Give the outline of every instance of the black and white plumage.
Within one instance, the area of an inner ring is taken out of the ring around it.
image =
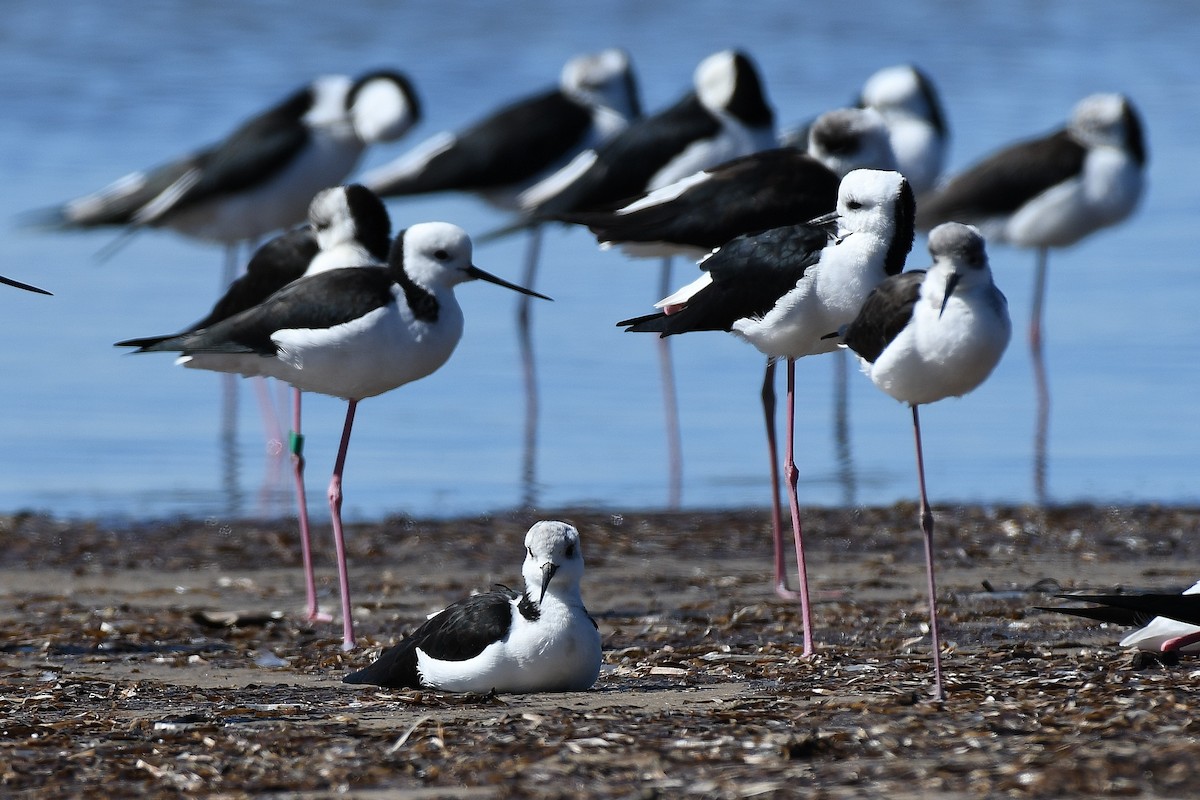
[[[972,391],[992,372],[1007,346],[1012,331],[1005,298],[993,282],[982,237],[975,228],[957,223],[944,223],[930,232],[929,247],[934,263],[928,271],[913,271],[887,278],[867,298],[855,319],[842,330],[842,341],[861,358],[864,372],[876,385],[892,397],[912,407],[920,496],[920,520],[925,543],[936,695],[944,698],[932,546],[933,520],[926,494],[918,406]]]
[[[864,373],[882,390],[899,401],[913,406],[964,395],[982,383],[998,363],[1012,334],[1006,298],[994,284],[982,236],[971,226],[947,222],[930,232],[929,249],[935,264],[927,271],[912,271],[886,279],[870,294],[856,318],[844,329],[843,342],[861,358]]]
[[[756,68],[747,54],[727,49],[705,58],[694,71],[693,90],[665,111],[636,121],[603,146],[585,152],[559,171],[529,189],[519,198],[525,217],[515,228],[538,224],[567,213],[604,208],[744,154],[775,146],[774,114],[768,103]],[[670,352],[666,343],[659,344],[666,421],[669,481],[668,506],[678,507],[682,492],[682,450]],[[669,285],[670,261],[663,262],[660,284]]]
[[[245,273],[231,284],[207,315],[184,330],[173,334],[121,342],[118,346],[143,347],[200,330],[262,303],[272,294],[304,276],[342,267],[380,265],[386,262],[391,241],[390,221],[386,208],[376,195],[360,184],[324,189],[311,200],[306,224],[274,237],[257,249],[247,265]]]
[[[378,685],[391,688],[426,688],[449,691],[529,693],[584,690],[596,683],[602,660],[601,641],[597,626],[585,608],[579,591],[584,565],[579,534],[574,527],[562,522],[537,522],[525,537],[526,555],[522,570],[526,590],[520,593],[502,586],[457,602],[432,616],[398,644],[384,651],[374,663],[343,678],[345,683]]]
[[[840,184],[837,211],[809,224],[794,225],[737,237],[700,262],[702,277],[656,304],[662,312],[617,323],[634,332],[657,332],[664,336],[702,330],[721,330],[733,333],[771,357],[795,359],[836,349],[836,343],[824,339],[824,334],[849,322],[873,287],[889,275],[899,273],[912,246],[914,202],[906,180],[899,173],[874,170],[854,170]]]
[[[774,115],[767,101],[757,70],[748,56],[738,51],[722,51],[706,58],[695,70],[694,89],[668,109],[635,121],[605,144],[582,154],[562,169],[529,189],[518,200],[526,213],[536,218],[551,218],[559,214],[602,207],[662,186],[735,157],[775,146]]]
[[[1045,445],[1047,437],[1049,396],[1042,351],[1042,319],[1049,248],[1069,246],[1095,231],[1121,222],[1134,211],[1144,191],[1147,156],[1142,125],[1130,100],[1119,94],[1093,94],[1077,103],[1066,128],[1000,150],[950,179],[918,207],[918,227],[926,230],[949,220],[976,225],[988,240],[1038,250],[1029,331],[1038,398],[1038,419],[1035,437],[1035,491],[1040,502],[1045,500]]]
[[[398,138],[420,119],[419,100],[406,76],[382,69],[353,79],[340,75],[322,76],[246,122],[220,142],[153,169],[131,173],[98,192],[67,202],[50,214],[50,224],[65,228],[122,227],[133,230],[144,227],[164,227],[193,238],[221,243],[230,248],[302,222],[312,199],[319,190],[340,184],[356,166],[367,145]]]
[[[1153,593],[1111,594],[1107,595],[1061,594],[1055,596],[1065,599],[1089,602],[1098,605],[1085,607],[1057,607],[1040,609],[1079,616],[1104,622],[1138,627],[1120,641],[1119,645],[1153,653],[1200,653],[1200,581],[1180,594]]]
[[[795,360],[804,356],[834,351],[837,344],[824,336],[851,321],[874,286],[902,269],[913,242],[914,199],[906,180],[899,173],[873,170],[854,170],[840,183],[837,211],[810,224],[789,226],[733,239],[700,263],[702,277],[658,303],[661,312],[617,323],[634,332],[656,332],[663,336],[705,330],[728,331],[748,342],[771,359],[788,359],[788,440],[785,468],[796,548],[806,654],[813,653],[810,612],[796,486],[798,477],[793,459]]]
[[[926,73],[914,65],[903,64],[884,68],[871,75],[864,83],[855,103],[856,108],[869,109],[879,114],[888,131],[889,143],[896,161],[893,168],[905,175],[919,200],[936,185],[944,166],[949,142],[949,129],[940,99],[932,80]],[[784,146],[806,147],[810,139],[813,120],[785,131],[779,140]]]
[[[496,206],[514,211],[518,206],[517,197],[534,184],[563,167],[586,149],[602,146],[641,114],[638,90],[629,55],[618,48],[574,57],[563,67],[558,88],[510,103],[459,132],[438,134],[395,161],[368,172],[361,180],[384,196],[402,196],[445,191],[464,191],[474,193]],[[534,485],[538,415],[537,387],[529,297],[520,297],[517,306],[517,326],[526,401],[524,472],[529,487]],[[522,283],[534,286],[541,246],[541,227],[535,225],[530,228]],[[532,495],[525,505],[534,505]]]
[[[449,191],[474,192],[501,208],[515,208],[517,194],[563,166],[583,150],[604,144],[641,114],[636,81],[628,54],[616,48],[573,58],[564,66],[558,88],[509,103],[461,131],[437,134],[394,161],[369,171],[360,180],[382,197]]]
[[[1036,248],[1065,247],[1102,228],[1124,221],[1137,206],[1144,189],[1147,156],[1141,124],[1130,100],[1119,94],[1095,94],[1084,99],[1075,106],[1069,125],[1046,136],[1018,143],[999,151],[954,176],[918,209],[918,227],[928,229],[948,220],[976,225],[989,242]]]
[[[542,296],[493,276],[472,264],[472,242],[464,230],[444,222],[417,224],[400,233],[391,247],[388,265],[333,269],[295,281],[256,306],[207,327],[142,347],[138,352],[166,351],[182,353],[178,362],[190,367],[278,378],[303,391],[312,391],[348,399],[347,414],[329,493],[341,583],[345,649],[354,645],[340,512],[342,472],[357,402],[430,375],[448,360],[463,333],[463,313],[454,296],[455,286],[477,278],[521,292]]]
[[[835,210],[840,179],[855,168],[894,169],[895,163],[887,128],[881,116],[871,109],[837,109],[821,115],[808,131],[807,153],[793,147],[762,150],[697,173],[640,196],[612,211],[579,212],[558,218],[587,225],[604,247],[615,245],[633,256],[663,256],[684,255],[699,258],[738,236],[805,222]],[[775,550],[775,585],[781,597],[796,596],[787,586],[783,565],[782,514],[778,492],[772,493],[772,533]],[[763,392],[771,470],[778,470],[774,413],[774,361],[768,361],[764,377]]]
[[[564,214],[558,218],[588,226],[603,247],[617,246],[634,256],[659,256],[682,255],[699,259],[737,236],[800,223],[835,210],[840,178],[857,168],[894,169],[886,127],[879,115],[858,109],[845,109],[823,114],[811,128],[808,152],[789,147],[758,151],[693,174],[636,198],[614,210]]]
[[[881,114],[888,129],[891,146],[896,160],[896,167],[909,181],[920,204],[927,192],[935,188],[945,166],[950,134],[945,112],[932,79],[915,65],[905,64],[884,68],[871,75],[864,84],[859,99],[859,106],[877,111]]]
[[[258,249],[248,264],[246,273],[233,282],[207,315],[185,330],[175,334],[122,341],[117,346],[136,347],[146,351],[163,342],[198,332],[264,302],[273,294],[298,279],[333,269],[380,265],[386,262],[391,239],[388,213],[381,200],[364,186],[354,184],[321,190],[310,203],[308,224],[276,236]],[[289,440],[296,491],[306,590],[306,619],[323,619],[317,604],[305,486],[300,391],[293,388],[292,432]]]

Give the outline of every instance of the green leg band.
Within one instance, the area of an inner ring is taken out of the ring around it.
[[[303,434],[299,434],[293,431],[289,431],[289,451],[292,455],[301,456],[303,448],[304,438]]]

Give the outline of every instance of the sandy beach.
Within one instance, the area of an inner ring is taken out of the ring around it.
[[[1139,664],[1117,646],[1121,629],[1034,609],[1073,589],[1181,590],[1195,581],[1200,560],[1200,510],[1163,507],[935,508],[947,701],[928,700],[931,675],[921,544],[914,506],[886,508],[805,512],[818,653],[802,659],[799,609],[771,591],[769,517],[763,510],[679,514],[566,510],[443,521],[393,519],[348,530],[355,614],[362,646],[348,655],[340,651],[340,624],[305,624],[298,541],[290,521],[217,524],[195,521],[112,526],[27,515],[0,519],[0,795],[7,797],[111,797],[141,795],[344,797],[1065,797],[1195,795],[1200,726],[1194,715],[1197,662]],[[604,636],[605,668],[592,691],[557,695],[454,695],[345,686],[340,679],[443,605],[495,582],[518,584],[522,534],[538,518],[566,519],[580,528],[588,563],[583,595]],[[323,609],[338,610],[330,536],[317,529],[317,556]]]

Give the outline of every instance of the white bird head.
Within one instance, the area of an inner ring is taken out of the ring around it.
[[[369,261],[381,263],[387,258],[390,241],[390,219],[385,206],[373,192],[358,184],[327,188],[315,195],[309,206],[308,218],[321,250],[327,252],[343,246],[357,246],[370,256]]]
[[[904,64],[884,68],[871,75],[864,84],[860,96],[860,106],[877,109],[886,117],[892,114],[907,114],[926,121],[944,134],[946,130],[945,120],[940,101],[932,82],[924,73],[913,65]]]
[[[872,109],[844,108],[830,111],[820,115],[809,129],[807,152],[841,178],[856,169],[896,170],[897,166],[890,139],[889,130],[881,114]]]
[[[837,210],[839,221],[839,236],[862,231],[879,235],[891,235],[894,225],[902,231],[909,231],[909,248],[911,248],[911,234],[915,212],[915,203],[912,191],[906,179],[899,172],[868,169],[858,169],[850,172],[843,178],[839,187]]]
[[[624,50],[612,48],[595,53],[581,55],[571,59],[565,64],[560,77],[560,87],[563,92],[589,106],[604,106],[628,119],[634,119],[641,115],[639,94],[629,55]]]
[[[762,83],[753,61],[744,53],[734,50],[724,50],[709,56],[698,65],[694,74],[694,89],[701,104],[715,115],[735,118],[747,126],[771,128],[774,124],[774,114],[767,102]]]
[[[551,299],[533,291],[508,282],[479,268],[472,263],[473,247],[470,236],[459,226],[444,222],[429,222],[416,224],[399,233],[392,245],[388,262],[400,283],[408,280],[430,290],[451,288],[466,281],[480,279],[525,294],[545,299]]]
[[[577,594],[584,569],[584,563],[579,534],[576,528],[566,523],[558,521],[541,521],[532,525],[525,538],[526,554],[522,571],[528,594],[537,596],[539,604],[548,591],[553,578],[554,594]]]
[[[1113,147],[1129,152],[1140,165],[1146,162],[1146,153],[1142,124],[1131,102],[1124,95],[1113,93],[1092,94],[1078,102],[1073,111],[1067,130],[1080,141],[1088,147]]]
[[[363,75],[354,81],[345,99],[345,112],[349,115],[358,138],[366,144],[395,140],[404,134],[421,119],[421,109],[419,99],[409,79],[400,73],[387,70],[380,70]]]

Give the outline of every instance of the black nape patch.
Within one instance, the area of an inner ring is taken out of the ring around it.
[[[389,257],[389,265],[396,283],[402,288],[407,303],[416,319],[432,324],[437,322],[440,308],[438,301],[431,292],[414,282],[404,268],[404,245],[406,230],[401,230],[392,245]]]

